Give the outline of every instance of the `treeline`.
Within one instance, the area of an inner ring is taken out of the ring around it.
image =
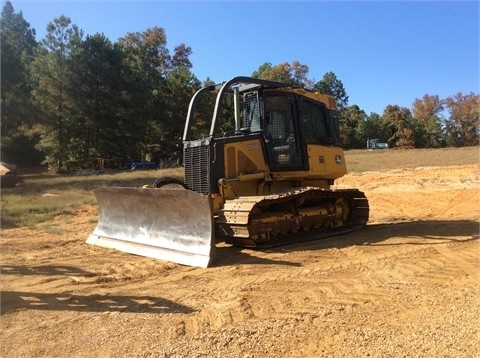
[[[46,37],[39,42],[35,41],[35,32],[24,19],[21,12],[16,14],[10,2],[6,2],[1,14],[2,88],[2,160],[23,165],[34,165],[42,162],[55,170],[64,170],[73,167],[90,167],[95,158],[110,158],[124,162],[143,159],[153,145],[156,149],[157,155],[171,161],[170,155],[178,155],[181,144],[180,138],[190,96],[202,85],[189,70],[192,66],[189,59],[192,49],[182,44],[176,47],[172,54],[167,47],[165,31],[160,28],[153,28],[141,33],[129,33],[114,44],[102,34],[86,35],[65,16],[60,16],[48,24]]]
[[[182,43],[169,51],[165,30],[157,26],[143,32],[129,33],[113,43],[102,34],[86,35],[63,14],[48,24],[46,37],[37,43],[34,31],[20,12],[16,14],[11,2],[7,1],[1,12],[1,160],[22,165],[48,164],[52,170],[66,170],[73,167],[82,168],[91,167],[98,158],[117,160],[124,163],[133,160],[157,159],[172,162],[181,160],[182,150],[181,138],[189,100],[195,91],[212,81],[208,78],[202,83],[191,71],[191,48]],[[390,147],[434,147],[479,145],[479,129],[480,95],[472,93],[466,95],[459,93],[445,99],[430,94],[415,100],[411,109],[389,104],[381,115],[373,113],[368,115],[357,105],[350,105],[343,84],[332,72],[327,72],[317,84],[308,77],[308,66],[295,61],[274,66],[266,62],[252,73],[253,77],[289,82],[335,96],[340,110],[339,118],[344,149],[364,148],[368,138],[378,138],[389,143]],[[208,130],[208,108],[203,115],[199,115],[196,130],[201,133]]]

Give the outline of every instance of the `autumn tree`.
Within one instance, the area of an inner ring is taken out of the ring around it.
[[[345,89],[341,80],[339,80],[333,72],[326,72],[322,80],[314,84],[312,79],[308,78],[309,67],[297,61],[291,63],[285,62],[274,66],[270,63],[265,63],[252,73],[252,78],[257,78],[287,83],[290,83],[296,86],[312,89],[321,93],[332,95],[336,98],[338,109],[341,110],[348,105],[348,98]]]
[[[458,93],[445,99],[445,108],[449,111],[450,115],[446,122],[447,138],[448,145],[455,146],[472,146],[479,145],[480,124],[480,95],[476,94],[472,93],[465,95]]]
[[[382,119],[387,125],[390,131],[390,136],[388,139],[389,146],[394,147],[411,147],[415,146],[414,133],[412,126],[412,115],[409,109],[407,108],[396,105],[388,105],[383,112]]]
[[[291,63],[285,62],[274,66],[270,63],[267,62],[260,66],[257,70],[252,73],[252,77],[255,78],[274,81],[292,84],[296,86],[310,88],[312,87],[312,81],[307,77],[309,70],[308,66],[302,64],[298,61],[294,61]]]
[[[444,108],[443,102],[438,95],[430,95],[426,94],[420,99],[416,98],[413,103],[412,107],[412,111],[414,122],[416,143],[417,147],[434,148],[440,147],[445,145],[444,137],[443,133],[441,113]]]

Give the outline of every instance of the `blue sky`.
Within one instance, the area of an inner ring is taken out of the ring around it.
[[[414,100],[428,94],[445,98],[460,92],[467,94],[471,92],[479,93],[479,1],[403,1],[399,2],[383,1],[370,2],[360,1],[185,1],[81,0],[71,1],[11,0],[16,13],[22,11],[24,17],[37,32],[37,41],[44,37],[47,24],[60,15],[65,14],[88,35],[102,33],[114,42],[129,32],[141,32],[155,26],[165,28],[170,51],[181,42],[192,48],[193,73],[202,81],[209,77],[218,83],[237,75],[249,75],[265,62],[275,65],[296,60],[309,67],[309,77],[319,82],[327,71],[333,71],[342,82],[349,96],[349,104],[356,104],[368,114],[374,112],[381,114],[387,105],[392,104],[410,108]]]

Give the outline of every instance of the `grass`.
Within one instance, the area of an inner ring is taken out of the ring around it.
[[[166,176],[183,178],[183,168],[149,171],[117,172],[87,175],[65,175],[61,176],[46,172],[20,175],[21,182],[14,188],[3,188],[1,195],[1,228],[26,227],[34,227],[38,224],[46,223],[58,215],[72,215],[79,208],[85,205],[96,205],[93,189],[102,186],[122,186],[139,187],[145,184],[152,184],[155,179]]]
[[[412,149],[398,150],[394,149],[382,150],[356,150],[346,151],[345,154],[348,172],[377,171],[399,169],[436,166],[444,166],[465,165],[478,164],[480,161],[480,152],[479,147],[466,147],[462,148],[423,149]]]
[[[53,233],[62,233],[61,228],[55,227],[49,228],[48,223],[57,215],[73,215],[78,208],[87,205],[97,205],[92,190],[98,186],[120,186],[139,187],[145,184],[152,184],[155,179],[162,177],[175,177],[182,180],[183,174],[183,168],[145,171],[120,172],[85,175],[56,175],[44,172],[36,173],[26,173],[19,175],[21,182],[14,188],[4,188],[1,192],[1,228],[28,227],[33,227],[40,225]],[[479,164],[479,147],[468,147],[466,148],[433,149],[389,150],[359,150],[345,151],[348,172],[376,171],[418,167],[464,165]]]

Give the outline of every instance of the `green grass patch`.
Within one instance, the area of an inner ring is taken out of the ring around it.
[[[22,226],[33,227],[37,224],[52,220],[56,215],[65,214],[72,214],[76,208],[86,204],[95,205],[95,201],[94,197],[90,191],[83,191],[76,190],[60,192],[55,190],[47,193],[36,193],[34,192],[22,194],[17,194],[12,190],[8,193],[2,193],[2,211],[1,222],[2,228],[17,227]]]
[[[8,188],[2,189],[1,204],[2,211],[1,218],[1,228],[31,227],[51,221],[57,215],[72,215],[79,208],[85,205],[96,205],[93,189],[102,186],[122,186],[139,187],[146,184],[152,184],[155,179],[168,176],[181,179],[183,175],[183,168],[150,171],[116,172],[85,175],[56,175],[49,172],[20,175],[20,183],[14,188]]]

